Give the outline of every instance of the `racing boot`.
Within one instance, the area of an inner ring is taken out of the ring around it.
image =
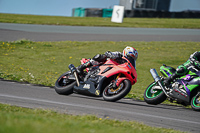
[[[169,86],[172,81],[178,77],[179,76],[175,73],[172,74],[172,75],[166,78],[165,78],[163,82],[166,87],[170,87]]]

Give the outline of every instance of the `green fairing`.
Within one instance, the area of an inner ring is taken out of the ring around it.
[[[192,76],[193,74],[195,77],[196,73],[190,71],[185,75],[180,77],[180,79],[183,78],[185,78],[188,74]]]
[[[187,88],[191,91],[200,85],[187,85]],[[190,71],[189,72],[188,74],[191,76],[194,75],[196,75],[196,74]],[[185,76],[180,77],[180,79],[186,78],[187,75],[183,75]],[[198,77],[194,79],[199,80],[200,80],[200,77]],[[185,85],[184,88],[186,91]]]
[[[195,73],[190,71],[185,75],[180,77],[180,79],[186,78],[187,75],[194,76],[197,74]],[[197,79],[199,78],[198,76]]]
[[[190,91],[190,92],[194,89],[200,85],[187,85],[187,87]],[[185,86],[184,89],[186,90]]]
[[[172,75],[172,72],[170,71],[170,69],[165,67],[165,66],[162,66],[160,67],[160,71],[163,74],[163,76],[168,77],[167,73],[165,71],[167,71],[169,74]],[[164,70],[165,70],[165,71]]]

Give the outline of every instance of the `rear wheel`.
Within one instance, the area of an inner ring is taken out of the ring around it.
[[[69,71],[65,73],[60,76],[57,80],[55,84],[55,91],[59,94],[64,95],[68,95],[73,93],[73,88],[76,84],[76,81],[72,79],[69,79],[69,77],[71,74],[71,72]]]
[[[159,104],[166,100],[167,97],[162,90],[159,85],[156,84],[158,83],[154,82],[150,84],[146,89],[144,93],[144,99],[146,103],[155,105],[158,104]]]
[[[111,85],[106,86],[106,87],[103,92],[103,99],[107,101],[111,101],[113,102],[119,100],[123,98],[130,92],[131,88],[131,86],[132,86],[130,81],[126,79],[127,80],[123,80],[119,86],[119,87],[115,89],[112,87],[109,86]]]
[[[196,111],[200,111],[200,92],[198,92],[198,94],[193,97],[191,101],[191,105],[192,109]]]

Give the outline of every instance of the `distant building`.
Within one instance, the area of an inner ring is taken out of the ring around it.
[[[179,12],[189,10],[200,11],[200,0],[120,0],[120,4],[118,5],[124,6],[126,10],[132,10],[136,9],[149,10],[162,11]]]
[[[112,13],[113,9],[109,9],[97,8],[73,8],[72,12],[72,16],[75,17],[111,17],[112,15]]]
[[[180,17],[186,18],[190,17],[195,18],[200,18],[200,0],[120,0],[120,1],[119,5],[125,7],[125,17],[177,17],[182,18]]]
[[[124,13],[124,17],[149,17],[168,18],[200,18],[200,0],[120,0],[119,4],[120,6],[124,6],[125,11]],[[113,9],[93,8],[74,8],[73,11],[72,16],[77,17],[111,17]]]

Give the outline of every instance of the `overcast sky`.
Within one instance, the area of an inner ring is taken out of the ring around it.
[[[0,0],[0,13],[6,13],[25,14],[44,15],[63,16],[72,16],[72,9],[75,8],[81,7],[86,8],[113,8],[114,5],[119,5],[119,1],[121,0]]]

